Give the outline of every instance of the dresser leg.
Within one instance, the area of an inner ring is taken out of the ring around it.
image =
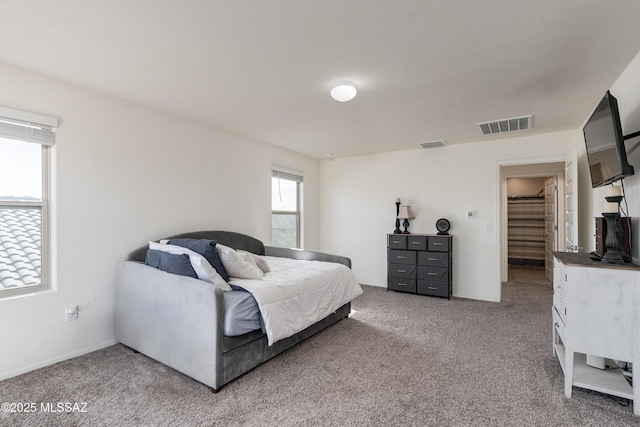
[[[633,364],[633,373],[632,377],[633,383],[633,411],[635,416],[640,416],[640,374],[636,376],[636,372],[640,371],[640,360],[636,360]]]
[[[573,371],[574,367],[574,352],[567,348],[565,348],[565,377],[564,390],[566,398],[571,398],[572,394]]]

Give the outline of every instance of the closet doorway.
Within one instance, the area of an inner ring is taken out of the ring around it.
[[[552,284],[553,268],[553,257],[551,253],[564,245],[557,242],[564,242],[565,202],[565,162],[551,162],[535,164],[500,165],[501,184],[501,221],[502,281],[534,283],[548,285]]]
[[[557,209],[557,177],[539,177],[507,178],[507,205],[508,281],[546,284],[552,282],[552,257],[551,252],[556,248],[556,232],[558,224]]]

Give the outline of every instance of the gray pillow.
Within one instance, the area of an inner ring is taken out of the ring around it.
[[[221,261],[215,246],[216,246],[217,242],[216,240],[183,238],[185,239],[172,239],[168,241],[169,244],[174,245],[181,246],[191,250],[205,257],[211,265],[225,281],[229,282],[229,275]]]
[[[146,255],[145,264],[173,274],[197,278],[197,275],[190,262],[189,256],[185,254],[173,254],[156,250],[148,249]]]

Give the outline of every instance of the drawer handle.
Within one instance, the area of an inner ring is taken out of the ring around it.
[[[427,274],[431,276],[437,276],[438,274],[439,273],[428,272]]]
[[[410,243],[418,245],[422,243],[419,241],[413,241]]]
[[[428,289],[433,290],[437,290],[438,288],[437,287],[433,287],[429,286]]]
[[[440,242],[434,242],[433,245],[436,246],[441,246],[444,244]]]
[[[402,242],[400,241],[392,241],[392,243],[396,244],[400,244]]]
[[[401,283],[397,283],[398,286],[407,286],[407,284]]]
[[[406,273],[406,270],[396,270],[400,273]]]
[[[438,258],[434,258],[430,257],[427,259],[430,261],[438,261]]]
[[[406,259],[406,256],[397,256],[397,259]]]

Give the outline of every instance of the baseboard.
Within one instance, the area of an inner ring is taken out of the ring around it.
[[[105,348],[117,344],[117,340],[113,339],[90,347],[85,348],[63,355],[24,367],[8,372],[0,372],[0,381],[4,380],[36,370],[60,362]]]

